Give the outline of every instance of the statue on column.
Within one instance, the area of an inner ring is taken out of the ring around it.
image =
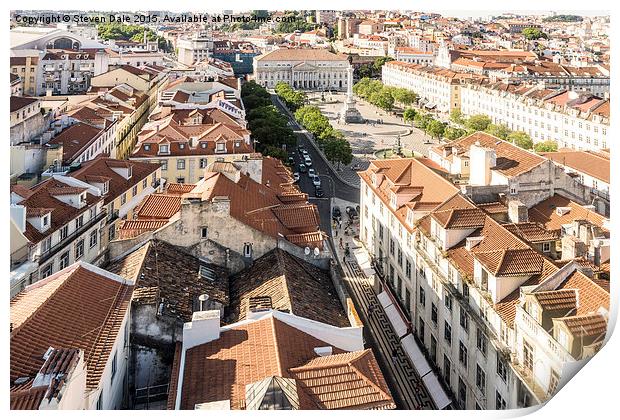
[[[353,74],[354,72],[352,64],[353,58],[350,54],[348,57],[347,80],[347,93],[344,105],[339,115],[339,121],[341,124],[348,123],[363,123],[364,119],[360,113],[355,106],[355,101],[352,90],[353,84]]]

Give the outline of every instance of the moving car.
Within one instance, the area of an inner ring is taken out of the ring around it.
[[[294,166],[295,162],[295,159],[291,156],[289,156],[288,159],[288,163],[290,166]]]
[[[321,185],[321,181],[319,176],[317,175],[316,174],[313,178],[313,183],[315,187],[320,187]]]
[[[316,174],[315,170],[312,168],[311,167],[308,171],[308,175],[312,180]]]
[[[324,193],[321,187],[319,186],[315,186],[315,196],[318,197],[323,197]]]
[[[307,167],[303,163],[299,165],[299,169],[298,167],[300,173],[306,173],[307,171]]]
[[[294,182],[298,182],[300,178],[300,174],[298,172],[294,172],[296,173],[293,173],[293,176]]]
[[[306,157],[304,161],[307,167],[308,166],[312,166],[312,159],[311,161],[310,157]]]

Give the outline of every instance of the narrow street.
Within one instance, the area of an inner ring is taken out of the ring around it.
[[[345,284],[366,327],[366,336],[370,338],[371,344],[396,400],[400,409],[436,409],[423,383],[416,373],[395,332],[373,289],[369,279],[363,274],[354,257],[348,257],[344,263],[344,254],[338,247],[338,242],[332,229],[331,220],[331,202],[334,198],[357,205],[360,193],[359,189],[341,181],[304,133],[301,128],[276,97],[272,94],[272,102],[289,120],[297,138],[297,145],[307,150],[313,162],[312,166],[320,178],[324,197],[315,197],[315,188],[307,173],[300,173],[299,188],[308,194],[310,202],[316,204],[319,210],[321,230],[328,233],[337,261],[344,273]],[[294,171],[297,172],[301,159],[298,147],[296,147],[293,156],[295,160]],[[350,242],[351,247],[357,247],[350,236],[345,236],[345,241]],[[370,315],[368,309],[371,304],[375,308]],[[396,349],[396,364],[393,358],[393,350]],[[345,219],[344,209],[341,208]]]

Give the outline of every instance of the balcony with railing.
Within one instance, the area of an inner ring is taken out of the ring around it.
[[[556,359],[560,363],[574,362],[575,360],[571,354],[562,346],[530,315],[520,306],[517,306],[516,311],[515,324],[515,328],[520,330],[529,337],[531,341],[537,343],[537,349],[544,351],[549,356]]]

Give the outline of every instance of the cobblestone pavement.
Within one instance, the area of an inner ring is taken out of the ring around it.
[[[345,257],[343,248],[339,246],[341,237],[345,248],[348,243],[351,250],[361,246],[353,239],[353,235],[344,235],[344,224],[341,229],[331,230],[336,258],[345,275],[344,280],[357,310],[370,334],[373,342],[373,348],[389,383],[400,408],[413,410],[424,409],[436,409],[427,389],[413,367],[409,358],[405,353],[399,338],[395,332],[372,287],[370,279],[366,277],[353,256]],[[343,219],[347,218],[344,210],[346,205],[354,205],[341,200],[334,200],[335,204],[339,205],[343,213]],[[395,348],[397,356],[395,360],[392,355]],[[372,305],[373,309],[371,313],[368,308]]]
[[[356,124],[339,124],[338,117],[346,94],[324,94],[325,101],[320,101],[321,93],[309,93],[310,104],[318,106],[334,127],[341,130],[351,145],[354,154],[354,158],[350,165],[342,166],[338,172],[342,178],[355,185],[359,186],[359,177],[356,172],[367,168],[369,160],[374,159],[374,151],[393,148],[397,143],[397,139],[400,134],[401,147],[411,150],[427,157],[429,148],[438,142],[425,135],[421,130],[404,123],[401,118],[381,110],[358,98],[356,105],[362,116],[370,123]],[[382,124],[375,123],[379,119],[383,120]]]

